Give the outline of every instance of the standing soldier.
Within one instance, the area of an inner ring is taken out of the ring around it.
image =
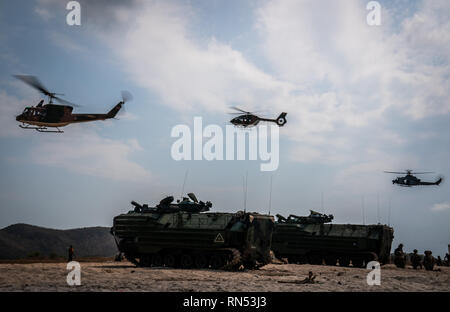
[[[433,256],[431,251],[428,250],[424,252],[425,254],[423,262],[423,265],[426,270],[432,271],[435,264],[435,260]]]
[[[444,265],[449,266],[450,266],[450,260],[449,255],[447,252],[444,258]]]
[[[394,254],[394,261],[395,265],[399,268],[405,268],[405,257],[402,247],[403,249],[403,244],[399,244],[399,246],[395,249]]]
[[[413,268],[413,269],[417,269],[419,266],[421,270],[422,268],[421,258],[417,253],[417,249],[414,249],[413,254],[412,256],[411,254],[411,261]]]
[[[442,266],[442,260],[440,256],[438,256],[436,261],[436,265],[438,266]]]
[[[71,262],[73,260],[74,254],[74,248],[71,246],[73,245],[71,245],[68,250],[68,262]]]

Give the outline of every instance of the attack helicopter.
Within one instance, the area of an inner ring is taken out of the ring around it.
[[[122,90],[122,100],[112,108],[109,112],[102,114],[72,114],[73,107],[80,107],[63,99],[58,96],[59,94],[48,91],[38,79],[37,77],[29,75],[14,75],[14,77],[22,81],[43,94],[49,99],[46,104],[42,99],[36,106],[26,107],[20,115],[16,116],[16,121],[23,123],[19,126],[23,129],[33,129],[39,132],[64,133],[59,127],[63,127],[73,123],[90,122],[90,121],[103,120],[114,118],[126,102],[132,99],[131,93]],[[48,128],[55,128],[58,130],[48,130]],[[54,100],[62,104],[54,104]]]
[[[414,176],[414,174],[429,174],[434,172],[412,172],[412,170],[407,170],[404,172],[398,172],[384,171],[385,173],[402,174],[406,174],[406,176],[402,177],[398,177],[392,181],[393,184],[397,184],[404,187],[409,187],[423,185],[438,185],[442,182],[443,178],[441,176],[437,181],[433,182],[424,182],[420,180],[420,179]]]
[[[284,112],[279,115],[276,119],[271,119],[261,118],[257,116],[253,113],[245,111],[237,107],[230,107],[233,109],[239,112],[237,113],[230,113],[233,114],[238,114],[240,115],[234,118],[230,121],[233,125],[242,127],[246,128],[255,126],[261,121],[273,122],[277,124],[278,126],[282,127],[287,121],[286,122],[286,117],[287,113]]]

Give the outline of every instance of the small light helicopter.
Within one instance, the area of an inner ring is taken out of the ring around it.
[[[402,177],[398,177],[392,181],[393,184],[397,184],[401,186],[408,187],[423,185],[438,185],[443,181],[442,177],[441,177],[435,182],[424,182],[419,179],[412,174],[425,174],[434,173],[432,172],[412,172],[412,170],[407,170],[404,172],[395,172],[385,171],[385,173],[404,174],[406,173],[406,176]]]
[[[230,121],[233,125],[242,127],[246,128],[247,127],[251,127],[255,126],[261,121],[273,122],[277,124],[278,126],[282,127],[287,122],[285,116],[286,118],[287,113],[284,112],[280,114],[278,118],[274,119],[271,119],[261,118],[250,112],[245,111],[237,107],[230,107],[233,109],[239,111],[239,113],[230,113],[233,114],[237,114],[241,115],[234,118]]]
[[[77,105],[69,102],[58,97],[60,94],[49,92],[35,76],[25,75],[15,75],[13,76],[39,91],[48,97],[48,103],[45,104],[43,99],[36,106],[26,107],[20,115],[16,116],[16,120],[22,123],[20,127],[24,129],[33,129],[40,132],[63,133],[64,131],[60,130],[59,127],[63,127],[73,123],[90,122],[90,121],[103,120],[114,118],[126,102],[132,99],[131,93],[122,90],[122,100],[108,112],[103,114],[72,114],[73,107],[80,107]],[[55,100],[63,105],[54,104],[52,100]],[[58,129],[56,130],[47,130],[48,127]]]

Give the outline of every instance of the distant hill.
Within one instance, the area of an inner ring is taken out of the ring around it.
[[[117,247],[112,236],[109,232],[109,228],[105,227],[94,227],[64,230],[59,230],[51,229],[25,224],[15,224],[0,230],[0,259],[16,259],[29,257],[32,254],[49,257],[53,257],[58,256],[67,257],[67,250],[71,244],[74,248],[76,257],[109,257],[117,254]]]

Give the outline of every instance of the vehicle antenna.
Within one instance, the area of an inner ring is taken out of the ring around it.
[[[322,190],[321,195],[321,212],[324,213],[325,213],[324,206],[324,195]]]
[[[245,176],[241,177],[243,178],[243,186],[242,184],[243,188],[243,208],[245,213]]]
[[[184,179],[182,187],[181,198],[182,200],[184,193],[185,185],[187,178],[189,169],[187,169],[185,173]]]
[[[377,193],[377,221],[379,225],[380,223],[380,217],[379,202],[379,193]]]
[[[391,210],[391,197],[389,197],[388,213],[388,226],[390,226],[390,222]]]
[[[246,211],[246,205],[247,197],[248,181],[248,169],[246,172],[246,175],[244,179],[244,186],[243,184],[244,190],[244,214]]]
[[[363,225],[365,225],[365,213],[364,200],[364,196],[363,194],[361,203],[362,209],[362,215],[363,221]]]
[[[271,175],[270,182],[270,186],[269,201],[269,216],[270,214],[271,208],[272,192],[272,187],[273,175]]]

